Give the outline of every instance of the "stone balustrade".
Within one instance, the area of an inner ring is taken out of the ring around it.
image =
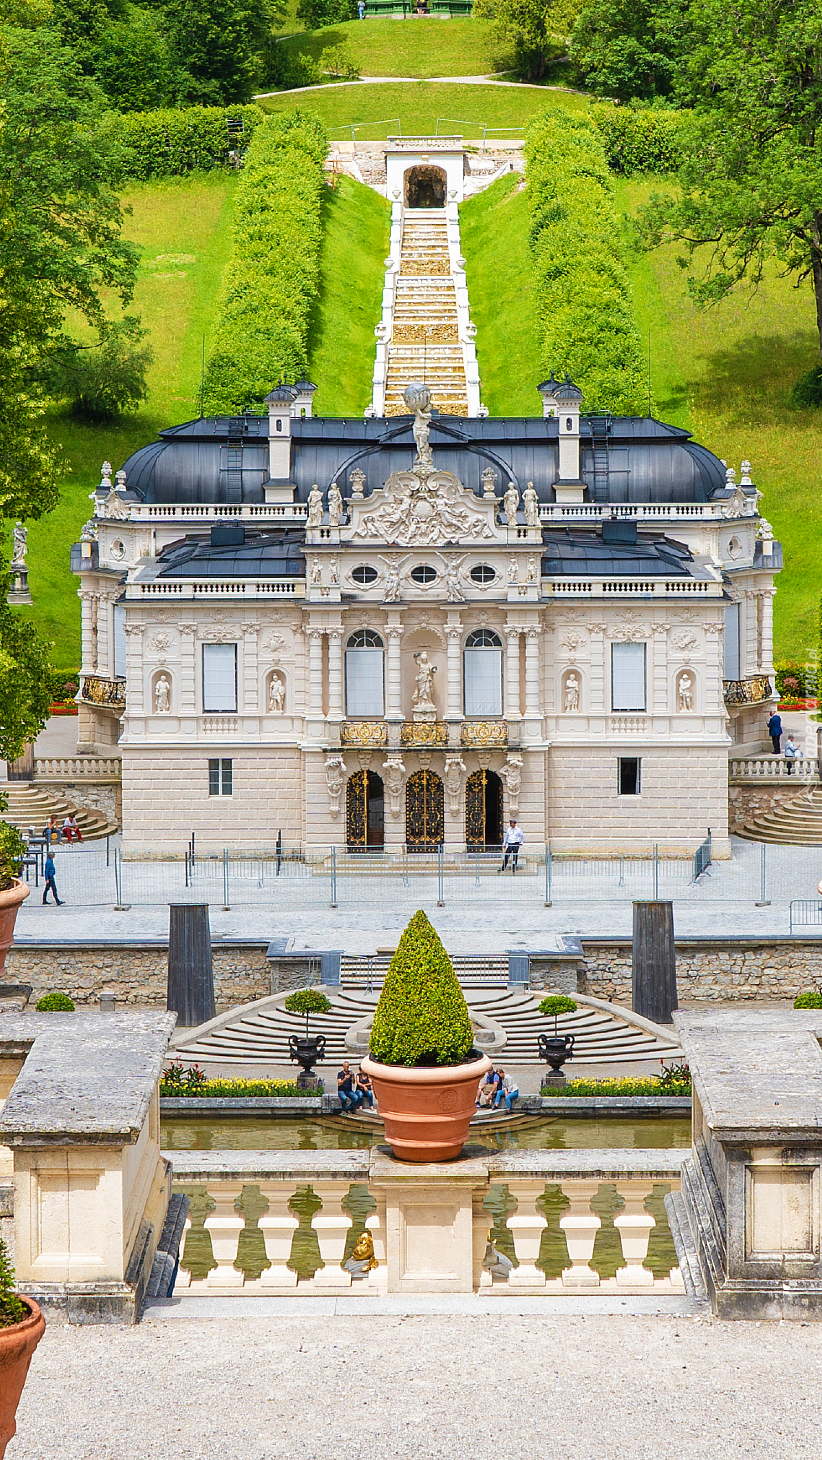
[[[119,782],[121,775],[121,759],[117,757],[107,758],[92,756],[77,756],[64,758],[36,758],[34,762],[34,778],[38,781],[51,780],[62,781],[79,777],[90,780]]]
[[[743,759],[733,758],[729,760],[729,778],[730,782],[787,780],[806,782],[816,782],[819,778],[819,762],[817,757],[813,756],[790,759],[784,756],[766,755],[762,757],[752,757]]]
[[[324,1293],[350,1291],[355,1294],[440,1292],[565,1293],[581,1290],[683,1293],[685,1289],[672,1244],[664,1272],[655,1275],[646,1261],[657,1218],[649,1208],[654,1195],[659,1216],[661,1192],[680,1189],[680,1153],[674,1150],[516,1151],[502,1156],[473,1146],[458,1163],[420,1166],[399,1162],[378,1149],[354,1151],[226,1151],[173,1153],[174,1187],[192,1196],[192,1213],[188,1218],[176,1287],[192,1292]],[[343,1264],[361,1230],[371,1233],[377,1267],[358,1279]],[[610,1275],[602,1275],[593,1260],[599,1232],[612,1226]],[[246,1254],[256,1241],[258,1261],[247,1273],[238,1259],[242,1237]],[[315,1260],[305,1260],[308,1243]],[[542,1256],[550,1248],[554,1263]]]

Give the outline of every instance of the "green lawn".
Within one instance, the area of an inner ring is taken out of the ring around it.
[[[456,17],[445,23],[429,18],[410,17],[401,22],[380,18],[342,23],[281,41],[291,51],[308,54],[318,61],[323,50],[330,46],[348,45],[363,75],[429,78],[436,77],[484,75],[509,68],[510,58],[500,53],[499,44],[492,41],[490,23],[479,19]]]
[[[360,140],[381,139],[400,131],[404,135],[432,135],[439,119],[440,131],[460,133],[472,139],[481,138],[483,126],[495,135],[506,129],[511,137],[521,136],[525,121],[551,104],[579,113],[589,106],[585,95],[549,88],[526,88],[409,81],[383,84],[330,85],[304,91],[278,93],[260,102],[268,111],[284,111],[299,108],[316,112],[334,136],[349,134],[353,125]]]
[[[460,234],[473,321],[477,328],[476,344],[483,402],[492,415],[539,415],[542,404],[536,388],[542,377],[539,362],[527,238],[529,221],[528,206],[521,175],[511,173],[460,207]]]
[[[633,260],[632,277],[637,323],[646,342],[651,331],[651,376],[656,416],[692,430],[697,439],[738,470],[743,458],[751,460],[753,480],[764,494],[760,507],[784,546],[784,571],[779,575],[775,611],[775,649],[777,658],[814,656],[818,641],[817,619],[820,590],[819,556],[822,539],[822,412],[795,410],[787,400],[794,380],[819,361],[813,295],[809,283],[798,289],[772,272],[755,295],[744,289],[716,307],[699,310],[689,298],[684,274],[675,261],[678,249],[671,247]],[[632,211],[652,191],[649,183],[629,180],[618,184],[618,196],[625,211]]]
[[[324,203],[324,237],[321,258],[321,288],[319,305],[309,338],[310,376],[319,386],[314,403],[316,413],[328,415],[362,414],[369,403],[376,344],[374,330],[381,317],[381,303],[384,278],[384,260],[388,250],[391,212],[388,203],[371,189],[342,174],[333,192],[328,191]]]

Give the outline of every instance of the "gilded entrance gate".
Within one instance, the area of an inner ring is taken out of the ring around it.
[[[424,852],[435,851],[444,842],[444,798],[443,783],[437,774],[427,769],[420,769],[409,777],[406,789],[406,842],[408,850]]]
[[[479,769],[467,778],[465,797],[465,830],[467,847],[472,850],[497,849],[502,843],[502,790],[499,778],[494,772]]]
[[[346,837],[348,849],[352,851],[384,846],[384,790],[382,778],[364,768],[349,776],[346,788]]]

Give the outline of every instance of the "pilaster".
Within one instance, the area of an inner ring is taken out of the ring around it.
[[[506,674],[506,696],[505,719],[518,721],[521,717],[520,712],[520,676],[519,645],[520,627],[508,624],[505,629],[507,641]]]

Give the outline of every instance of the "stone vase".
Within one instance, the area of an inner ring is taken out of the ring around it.
[[[388,1065],[373,1060],[370,1055],[363,1059],[361,1067],[371,1078],[387,1139],[395,1156],[401,1160],[420,1163],[452,1160],[459,1155],[468,1136],[470,1122],[475,1112],[478,1085],[491,1067],[491,1059],[473,1050],[475,1058],[456,1066],[407,1067]]]
[[[0,983],[3,979],[6,955],[14,940],[13,936],[15,921],[19,907],[30,894],[30,885],[21,879],[15,879],[11,887],[0,891]]]
[[[33,1354],[45,1330],[45,1319],[37,1303],[28,1296],[22,1299],[31,1312],[21,1323],[0,1329],[0,1460],[5,1456],[7,1445],[16,1432],[16,1413]]]

